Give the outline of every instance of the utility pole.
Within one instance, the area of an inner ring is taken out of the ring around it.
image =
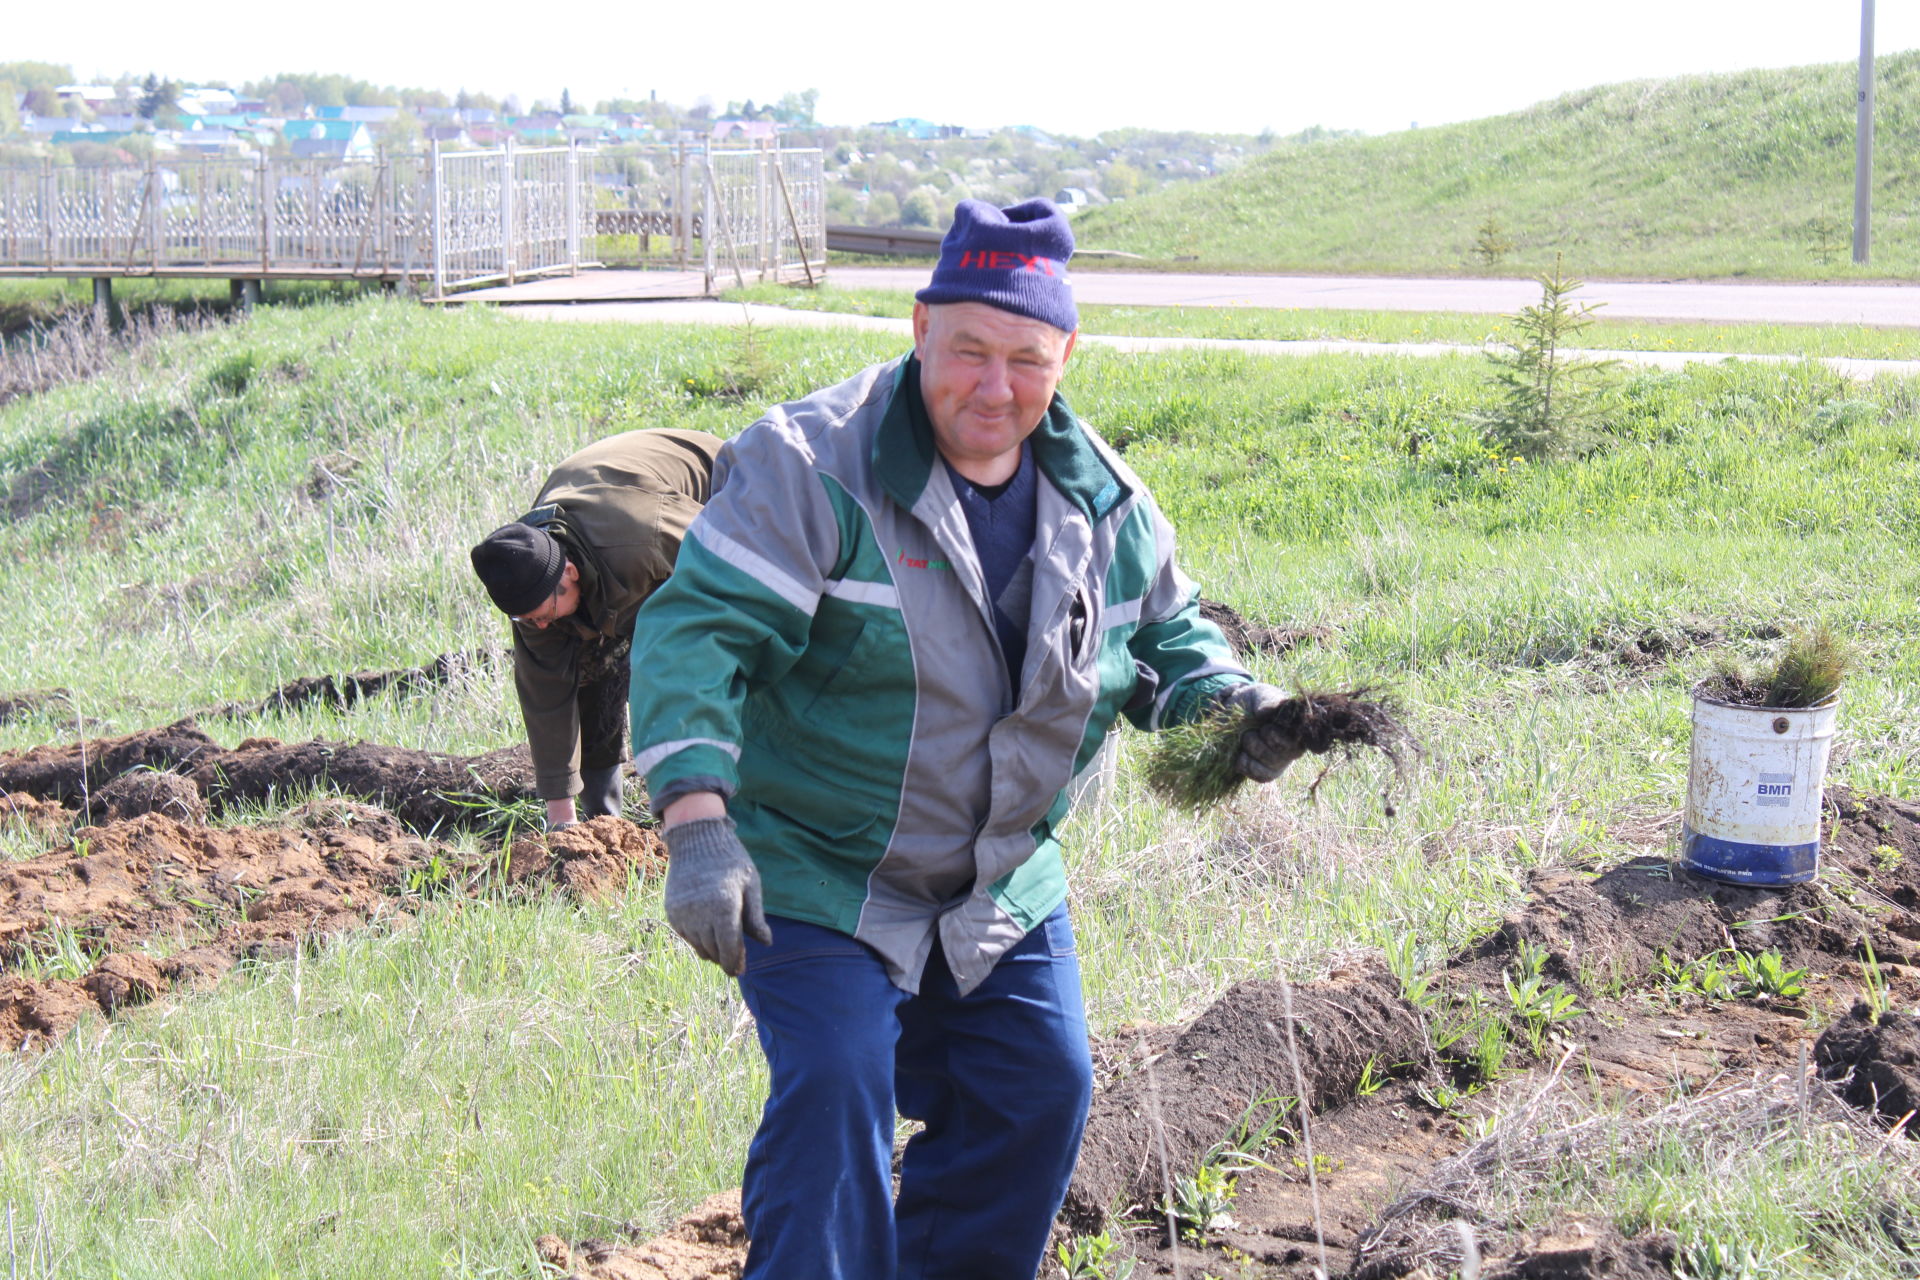
[[[1869,261],[1874,113],[1874,0],[1862,0],[1861,37],[1857,98],[1856,145],[1856,172],[1852,259],[1856,265],[1864,265]]]

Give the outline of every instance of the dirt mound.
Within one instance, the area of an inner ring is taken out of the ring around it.
[[[1848,1018],[1826,1030],[1815,1045],[1814,1058],[1823,1078],[1840,1083],[1843,1097],[1851,1104],[1902,1127],[1908,1138],[1920,1138],[1915,1123],[1915,1112],[1920,1109],[1920,1016],[1888,1014],[1876,1019],[1868,1004],[1855,1005]]]
[[[596,817],[557,833],[530,836],[514,843],[507,855],[506,877],[511,884],[534,882],[557,885],[582,898],[599,897],[625,889],[631,877],[664,874],[667,860],[665,845],[655,832],[614,817]]]
[[[92,794],[89,812],[96,821],[126,820],[149,813],[159,813],[192,824],[206,822],[207,804],[199,786],[190,778],[170,773],[137,769],[109,781]]]
[[[1514,1240],[1474,1244],[1485,1280],[1671,1280],[1678,1252],[1677,1241],[1670,1232],[1654,1231],[1628,1239],[1609,1223],[1576,1219],[1525,1233]],[[1385,1250],[1359,1262],[1345,1274],[1352,1280],[1433,1280],[1454,1272],[1452,1255],[1420,1257],[1416,1252]]]
[[[1256,652],[1264,652],[1276,656],[1284,655],[1304,644],[1329,639],[1333,633],[1330,628],[1308,624],[1275,626],[1249,621],[1225,603],[1204,599],[1200,601],[1200,615],[1219,626],[1231,647],[1242,657],[1250,657]]]
[[[422,666],[376,671],[371,670],[303,677],[287,683],[257,702],[229,703],[204,714],[236,718],[317,705],[344,710],[386,691],[413,693],[439,687],[480,667],[486,656],[482,651],[443,653]]]
[[[1673,1275],[1677,1249],[1675,1238],[1667,1232],[1654,1232],[1628,1239],[1608,1224],[1575,1223],[1531,1233],[1515,1246],[1511,1255],[1493,1261],[1483,1273],[1489,1280],[1665,1280]]]
[[[64,687],[50,690],[34,690],[0,694],[0,725],[41,713],[50,709],[67,707],[71,694]]]
[[[1181,1034],[1166,1053],[1095,1097],[1062,1217],[1076,1230],[1101,1231],[1111,1214],[1151,1205],[1162,1188],[1161,1166],[1191,1170],[1205,1151],[1233,1137],[1234,1128],[1252,1109],[1261,1120],[1275,1110],[1290,1113],[1304,1083],[1306,1108],[1312,1113],[1351,1099],[1367,1070],[1428,1059],[1426,1032],[1418,1013],[1402,998],[1397,981],[1382,970],[1366,970],[1290,990],[1278,982],[1250,981],[1235,985]]]
[[[55,801],[40,799],[26,794],[14,794],[0,791],[0,820],[21,824],[45,838],[51,839],[63,835],[71,829],[78,815]]]
[[[168,770],[222,753],[219,745],[189,721],[184,720],[171,725],[115,737],[34,747],[22,752],[0,753],[0,791],[25,793],[39,798],[79,804],[90,791],[133,769]]]
[[[16,968],[58,928],[75,929],[99,952],[123,951],[149,940],[213,944],[233,952],[361,925],[366,914],[385,907],[390,893],[404,885],[407,871],[424,868],[441,849],[417,838],[351,830],[301,831],[268,827],[221,829],[189,824],[156,813],[77,831],[72,847],[23,862],[0,865],[0,962]]]
[[[589,1240],[570,1246],[558,1236],[545,1235],[535,1242],[545,1273],[573,1280],[738,1280],[743,1271],[747,1241],[737,1192],[727,1192],[709,1198],[665,1233],[639,1244],[621,1244],[604,1240]]]
[[[1674,860],[1644,856],[1610,868],[1593,880],[1575,869],[1554,868],[1533,875],[1529,905],[1509,916],[1478,954],[1504,962],[1523,942],[1546,949],[1548,974],[1590,990],[1600,981],[1645,978],[1667,960],[1690,963],[1716,951],[1755,953],[1772,950],[1793,965],[1833,968],[1862,957],[1869,943],[1881,963],[1920,966],[1920,808],[1893,799],[1859,797],[1837,789],[1829,793],[1821,875],[1811,883],[1773,888],[1736,887],[1694,875]]]
[[[189,720],[118,737],[36,747],[18,753],[0,753],[0,793],[16,793],[80,806],[123,775],[135,771],[172,771],[190,779],[216,814],[236,800],[268,801],[324,783],[352,795],[389,806],[419,831],[490,824],[498,806],[528,799],[532,794],[532,765],[524,745],[476,756],[460,756],[370,744],[313,741],[290,745],[271,739],[249,739],[230,751],[222,748]],[[159,810],[185,816],[197,807],[182,793],[153,791]],[[137,788],[131,783],[105,812],[128,817],[137,811]]]
[[[324,782],[341,791],[387,807],[418,830],[489,824],[488,807],[531,797],[534,771],[525,745],[476,756],[458,756],[371,744],[347,744],[316,740],[293,745],[265,738],[247,740],[231,751],[196,760],[191,775],[217,809],[237,800],[272,800]]]
[[[279,957],[312,940],[408,915],[431,893],[457,893],[486,879],[483,866],[459,861],[448,846],[410,834],[392,813],[329,798],[295,809],[277,826],[216,829],[154,813],[74,832],[71,846],[26,861],[0,864],[0,967],[11,971],[0,990],[0,1050],[47,1044],[65,1034],[84,1011],[143,1003],[175,987],[197,988],[216,982],[241,957]],[[558,886],[579,897],[625,885],[632,874],[654,874],[664,863],[657,838],[619,819],[600,818],[554,837],[564,845],[542,859],[537,838],[516,845],[517,883]],[[34,977],[59,964],[70,974],[76,953],[94,960],[79,979]]]

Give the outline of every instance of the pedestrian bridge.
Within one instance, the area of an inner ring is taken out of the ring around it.
[[[143,165],[0,166],[0,276],[93,278],[97,301],[105,302],[115,278],[228,278],[237,297],[250,301],[268,279],[369,280],[439,298],[471,288],[581,272],[607,262],[675,273],[704,293],[745,281],[812,280],[825,273],[824,174],[820,150],[680,145],[613,157],[577,147],[441,151],[351,161],[314,158],[155,157]]]

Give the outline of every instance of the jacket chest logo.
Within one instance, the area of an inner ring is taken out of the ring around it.
[[[896,556],[895,565],[911,569],[951,571],[952,565],[947,559],[909,557],[902,547]]]

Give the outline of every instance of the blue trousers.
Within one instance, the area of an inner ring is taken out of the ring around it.
[[[1091,1066],[1072,929],[1063,905],[1004,956],[981,987],[961,998],[937,940],[917,996],[894,987],[877,955],[847,935],[787,918],[771,917],[772,946],[747,941],[747,969],[739,980],[769,1066],[770,1090],[743,1176],[743,1214],[750,1240],[745,1280],[1033,1280],[1075,1163],[1091,1094]],[[890,1193],[895,1113],[926,1124],[904,1149],[897,1202]]]

